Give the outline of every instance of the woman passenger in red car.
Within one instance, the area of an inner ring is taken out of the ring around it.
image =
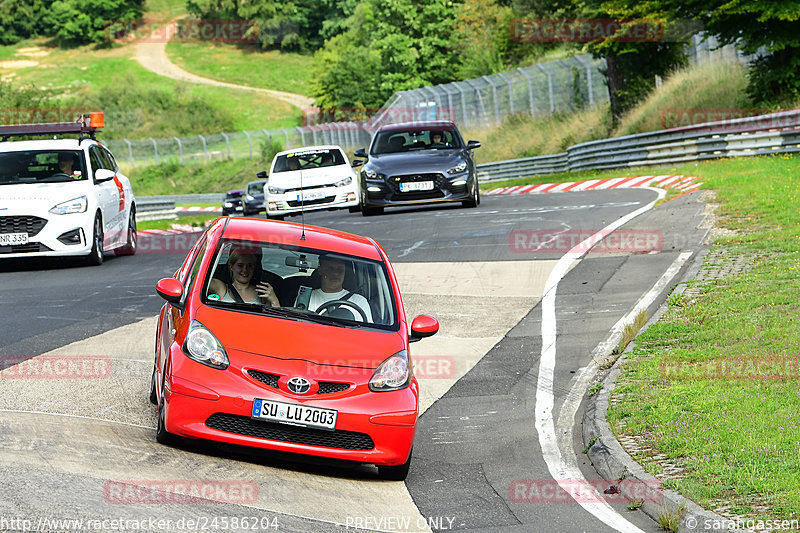
[[[226,283],[216,278],[212,279],[209,286],[209,296],[214,295],[218,296],[219,301],[260,304],[266,304],[276,307],[280,307],[280,302],[271,285],[266,282],[254,283],[253,276],[259,262],[257,255],[238,249],[234,249],[230,252],[227,264],[231,282]]]

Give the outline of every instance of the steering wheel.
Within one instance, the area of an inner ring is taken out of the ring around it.
[[[351,302],[347,300],[332,300],[325,303],[319,307],[316,311],[318,314],[323,315],[329,308],[334,307],[336,308],[341,307],[346,307],[355,310],[361,317],[363,322],[368,322],[366,315],[362,309],[358,306]]]

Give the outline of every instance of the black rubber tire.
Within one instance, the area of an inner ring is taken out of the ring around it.
[[[363,216],[373,216],[383,214],[385,208],[381,207],[372,207],[362,206],[361,212]]]
[[[409,452],[409,456],[407,461],[404,464],[395,466],[378,466],[378,476],[380,479],[394,481],[404,481],[407,477],[410,468],[412,452]]]
[[[150,389],[149,400],[153,405],[158,405],[158,402],[156,388],[156,376],[155,369],[154,367],[151,377],[151,384]]]
[[[128,230],[126,244],[122,247],[117,249],[115,252],[116,255],[133,255],[136,253],[138,244],[138,237],[134,207],[133,209],[132,207],[129,215]]]
[[[173,444],[176,440],[175,436],[167,431],[165,425],[165,404],[163,388],[162,386],[161,402],[158,406],[156,437],[157,442],[166,445]]]
[[[462,204],[465,207],[469,208],[473,208],[477,207],[480,203],[480,197],[479,188],[477,183],[475,183],[475,188],[471,199],[463,201]]]
[[[92,239],[92,249],[85,259],[86,264],[93,266],[100,266],[103,262],[103,236],[102,223],[99,213],[95,218]]]

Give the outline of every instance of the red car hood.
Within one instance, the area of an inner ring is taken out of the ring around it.
[[[401,325],[400,332],[393,332],[331,326],[308,322],[291,320],[201,306],[198,310],[196,318],[217,337],[227,352],[238,351],[284,359],[298,359],[324,365],[349,366],[375,369],[392,354],[407,348],[407,335],[405,326]]]

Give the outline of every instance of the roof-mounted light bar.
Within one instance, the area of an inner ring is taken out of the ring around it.
[[[95,112],[83,114],[75,122],[45,123],[10,125],[4,125],[0,126],[0,139],[5,142],[9,137],[19,136],[33,136],[67,134],[78,134],[81,140],[86,133],[90,138],[95,139],[95,135],[104,125],[104,116],[102,112]]]

